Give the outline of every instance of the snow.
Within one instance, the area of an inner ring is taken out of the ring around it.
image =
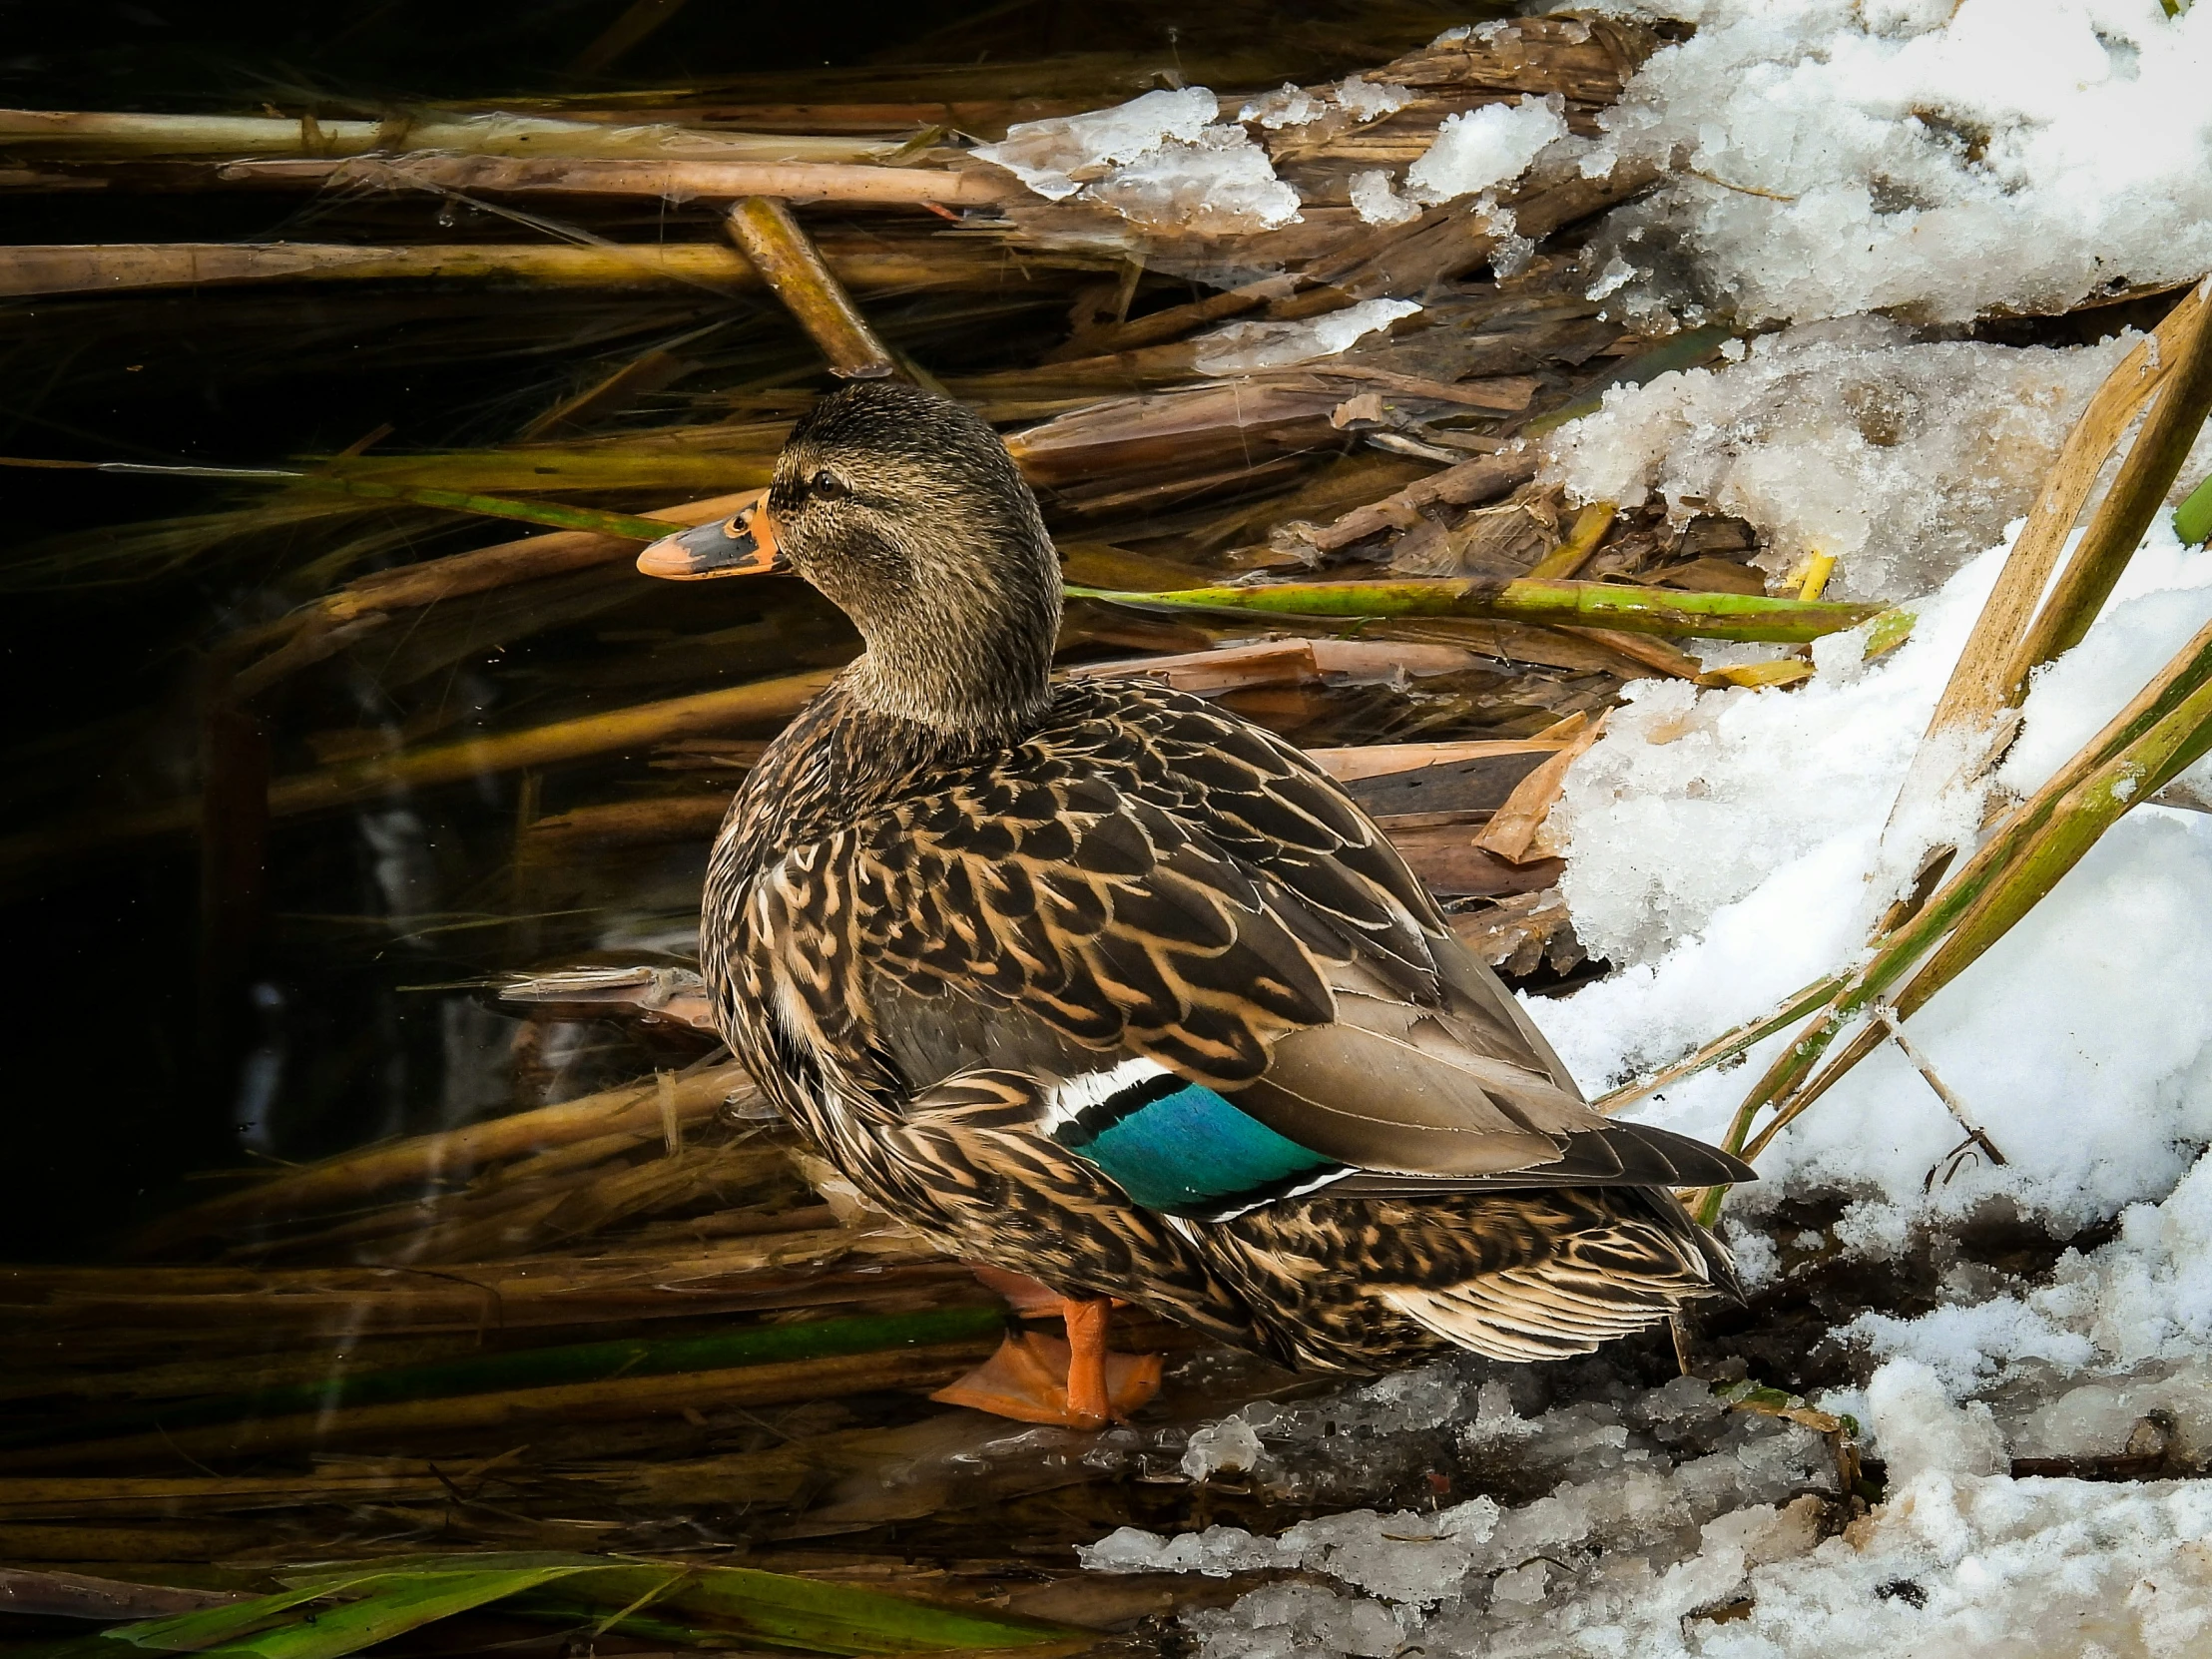
[[[1011,170],[1029,190],[1054,202],[1077,197],[1102,203],[1139,225],[1161,229],[1184,228],[1216,234],[1276,229],[1299,218],[1298,192],[1275,177],[1270,159],[1240,124],[1216,122],[1220,101],[1205,87],[1153,91],[1110,109],[1013,125],[1002,142],[978,147],[972,154]]]
[[[1413,101],[1411,89],[1384,81],[1372,81],[1353,74],[1337,84],[1312,91],[1287,82],[1276,91],[1246,102],[1239,110],[1237,119],[1244,123],[1255,123],[1268,131],[1307,126],[1327,118],[1334,107],[1343,110],[1355,123],[1368,123],[1382,119]]]
[[[1567,847],[1566,897],[1586,946],[1617,964],[1615,975],[1536,1012],[1570,1066],[1592,1088],[1666,1061],[1854,959],[1873,920],[1901,890],[1927,844],[1972,832],[1986,797],[1973,791],[1885,846],[1883,828],[1927,719],[2002,556],[1992,549],[1921,606],[1913,640],[1872,665],[1858,662],[1854,634],[1821,642],[1815,677],[1792,691],[1701,691],[1682,682],[1639,682],[1569,778],[1554,826]],[[1946,1180],[1927,1181],[1961,1139],[1957,1125],[1894,1048],[1882,1048],[1777,1141],[1745,1203],[1813,1184],[1862,1191],[1876,1206],[1855,1219],[1872,1251],[1902,1248],[1908,1228],[2002,1197],[2063,1235],[2171,1191],[2212,1135],[2212,1004],[2144,997],[2145,974],[2182,985],[2212,971],[2212,819],[2148,806],[2122,820],[2027,918],[1912,1021],[1913,1036],[2011,1162],[2000,1172],[1970,1158]],[[2030,788],[2118,709],[2172,648],[2212,617],[2212,555],[2182,550],[2161,523],[2079,652],[2037,679],[2023,711],[2022,751],[2003,781]],[[1663,1091],[1638,1114],[1692,1134],[1719,1135],[1743,1090],[1787,1038],[1754,1049],[1746,1071],[1709,1072]]]
[[[2127,334],[2089,347],[2024,349],[1965,341],[1924,341],[1885,319],[1863,317],[1791,328],[1738,346],[1738,361],[1660,375],[1644,385],[1609,390],[1599,411],[1557,429],[1546,442],[1547,476],[1565,485],[1571,498],[1636,506],[1657,495],[1677,518],[1702,510],[1741,515],[1767,532],[1764,566],[1780,575],[1818,551],[1840,561],[1830,591],[1840,598],[1908,598],[1928,591],[1996,540],[2009,520],[2022,514],[2088,398],[2135,341]]]
[[[1505,1503],[1485,1494],[1423,1509],[1347,1509],[1267,1534],[1222,1524],[1171,1539],[1124,1526],[1083,1553],[1097,1572],[1300,1573],[1249,1591],[1228,1606],[1183,1615],[1201,1659],[1541,1655],[1801,1659],[1888,1650],[1934,1659],[2191,1653],[2212,1637],[2212,1480],[2103,1481],[2009,1474],[2011,1458],[2106,1453],[2156,1409],[2197,1424],[2212,1423],[2212,1366],[2149,1382],[2091,1384],[2032,1399],[1961,1405],[1931,1367],[1906,1358],[1880,1367],[1859,1401],[1868,1445],[1887,1461],[1885,1501],[1835,1532],[1838,1473],[1825,1435],[1790,1419],[1726,1406],[1726,1395],[1689,1377],[1640,1391],[1583,1379],[1589,1399],[1524,1416],[1477,1361],[1451,1362],[1287,1408],[1261,1403],[1233,1416],[1263,1447],[1248,1477],[1260,1495],[1282,1501],[1311,1486],[1310,1459],[1349,1440],[1384,1469],[1436,1453],[1434,1405],[1465,1466],[1507,1456],[1539,1495]]]
[[[1106,1572],[1184,1571],[1219,1576],[1264,1569],[1307,1570],[1393,1605],[1402,1631],[1421,1628],[1415,1610],[1486,1594],[1523,1609],[1538,1610],[1554,1586],[1537,1561],[1549,1560],[1562,1587],[1573,1587],[1586,1566],[1604,1574],[1608,1551],[1693,1553],[1701,1529],[1733,1510],[1766,1508],[1769,1518],[1806,1492],[1835,1491],[1839,1476],[1825,1437],[1808,1427],[1767,1414],[1729,1411],[1708,1385],[1687,1378],[1620,1401],[1580,1401],[1526,1416],[1515,1409],[1507,1382],[1482,1377],[1479,1362],[1463,1361],[1427,1367],[1290,1408],[1260,1403],[1192,1435],[1192,1442],[1238,1424],[1258,1447],[1249,1476],[1267,1496],[1295,1499],[1329,1483],[1348,1455],[1378,1463],[1436,1456],[1438,1430],[1468,1463],[1510,1456],[1543,1490],[1527,1502],[1503,1504],[1486,1494],[1429,1510],[1352,1510],[1298,1523],[1274,1537],[1223,1524],[1170,1539],[1125,1526],[1083,1552],[1086,1566]],[[1346,1612],[1362,1603],[1282,1593],[1278,1585],[1239,1608],[1245,1624],[1379,1628]],[[1207,1652],[1229,1653],[1240,1622],[1217,1624]],[[1786,1526],[1813,1542],[1802,1508]]]
[[[1962,322],[1996,310],[2055,311],[2124,287],[2186,282],[2212,264],[2212,7],[2196,5],[2169,19],[2157,0],[1612,0],[1601,9],[1694,22],[1695,35],[1652,56],[1601,120],[1616,155],[1673,162],[1678,171],[1650,200],[1612,215],[1593,270],[1617,260],[1621,272],[1602,282],[1624,315],[1670,307],[1686,320],[1803,321],[1881,310],[1924,322]]]
[[[1302,362],[1343,352],[1361,338],[1423,309],[1417,302],[1399,299],[1372,299],[1314,318],[1300,321],[1231,323],[1197,337],[1197,369],[1211,375],[1225,375]]]
[[[1483,191],[1515,180],[1547,145],[1566,135],[1562,99],[1555,94],[1543,99],[1525,94],[1516,104],[1493,103],[1445,117],[1427,151],[1409,165],[1406,176],[1407,193],[1430,206]]]

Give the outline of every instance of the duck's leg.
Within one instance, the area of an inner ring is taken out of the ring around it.
[[[1098,1428],[1110,1419],[1123,1418],[1150,1400],[1162,1384],[1162,1356],[1109,1355],[1105,1342],[1111,1301],[1102,1299],[1061,1301],[1069,1337],[1067,1343],[1027,1331],[1009,1336],[995,1355],[962,1378],[929,1395],[939,1402],[961,1405],[1020,1420],[1080,1428]]]
[[[1063,1301],[1062,1310],[1070,1353],[1065,1391],[1070,1422],[1093,1426],[1102,1425],[1111,1413],[1107,1382],[1107,1332],[1112,1304],[1105,1298]]]

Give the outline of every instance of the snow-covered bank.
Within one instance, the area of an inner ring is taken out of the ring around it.
[[[2007,521],[2023,512],[2088,398],[2134,342],[2121,336],[2081,349],[2017,348],[1966,341],[1924,340],[1887,319],[1862,317],[1793,328],[1734,346],[1737,361],[1661,376],[1645,386],[1612,390],[1599,410],[1546,439],[1547,470],[1576,501],[1605,500],[1632,508],[1657,495],[1677,515],[1710,510],[1741,516],[1766,532],[1761,565],[1780,578],[1813,552],[1839,560],[1831,592],[1854,599],[1924,595],[1999,538]]]
[[[2054,312],[2124,288],[2188,282],[2212,264],[2212,9],[2198,4],[2170,18],[2157,0],[1601,0],[1597,9],[1693,22],[1695,36],[1654,56],[1603,120],[1613,155],[1669,163],[1673,176],[1652,199],[1614,215],[1601,242],[1601,284],[1628,310],[1699,320],[1712,311],[1746,324],[1886,311],[1918,322],[1958,323],[1997,311]]]

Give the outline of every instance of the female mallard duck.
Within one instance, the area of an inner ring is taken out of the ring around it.
[[[763,511],[657,542],[639,566],[672,577],[793,569],[847,613],[867,647],[771,745],[738,794],[714,847],[703,900],[702,965],[722,1031],[769,1095],[862,1192],[952,1254],[1030,1274],[1068,1302],[1071,1355],[1064,1392],[1019,1343],[952,1396],[1032,1419],[1096,1424],[1107,1412],[1105,1299],[1121,1298],[1293,1367],[1374,1370],[1456,1347],[1515,1362],[1584,1353],[1731,1284],[1730,1259],[1666,1189],[1749,1179],[1745,1166],[1697,1141],[1598,1116],[1513,998],[1457,941],[1428,893],[1365,814],[1297,748],[1201,700],[1139,680],[1051,680],[1061,603],[1058,561],[1033,497],[990,427],[957,405],[899,383],[859,382],[831,393],[801,421],[779,459]],[[1140,1374],[1110,1403],[1148,1392]]]

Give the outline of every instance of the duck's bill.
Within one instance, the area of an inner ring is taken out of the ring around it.
[[[651,542],[637,558],[637,569],[646,575],[673,580],[700,580],[734,576],[777,574],[791,570],[776,541],[763,490],[729,517]]]

